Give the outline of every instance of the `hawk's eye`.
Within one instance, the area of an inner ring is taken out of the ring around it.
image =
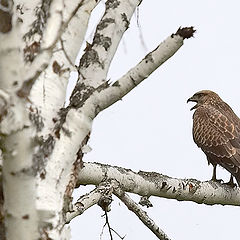
[[[206,94],[202,93],[198,93],[198,97],[200,98],[204,96]]]

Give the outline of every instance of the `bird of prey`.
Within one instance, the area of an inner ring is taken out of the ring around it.
[[[216,166],[219,165],[232,174],[228,184],[234,187],[233,176],[240,187],[240,120],[228,104],[223,101],[215,92],[208,90],[203,90],[196,93],[186,101],[189,102],[196,102],[196,105],[191,108],[191,110],[195,109],[193,116],[193,138],[198,147],[205,153],[209,164],[213,164],[213,173],[212,180],[217,181],[216,176]]]

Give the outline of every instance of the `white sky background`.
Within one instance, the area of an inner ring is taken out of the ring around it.
[[[204,0],[200,1],[184,0],[161,1],[157,0],[144,0],[139,9],[139,19],[140,29],[137,25],[137,14],[133,16],[130,27],[125,34],[113,61],[108,76],[111,80],[115,81],[141,60],[144,56],[166,38],[177,30],[179,26],[194,26],[197,31],[194,38],[186,40],[184,46],[169,60],[141,84],[120,101],[104,111],[95,119],[89,144],[93,150],[85,156],[85,161],[93,161],[130,168],[134,170],[154,171],[178,178],[195,178],[199,180],[209,180],[212,175],[212,167],[207,165],[206,157],[194,143],[192,139],[192,114],[189,110],[192,104],[186,104],[186,100],[197,91],[204,89],[209,89],[215,91],[231,106],[238,116],[240,116],[240,61],[240,33],[239,29],[240,15],[240,2],[236,0],[229,1],[219,0]],[[239,239],[239,226],[240,208],[225,206],[207,206],[189,202],[181,202],[160,198],[150,197],[154,207],[150,209],[145,209],[153,220],[174,240]],[[138,219],[135,215],[127,210],[123,203],[115,198],[109,216],[111,226],[127,240],[138,239],[158,239]],[[100,207],[95,206],[71,222],[73,240],[87,239],[91,240],[100,239],[100,234],[105,221]],[[90,40],[104,4],[100,3],[90,24],[90,29],[86,41]],[[218,168],[217,176],[227,181],[230,176],[225,171]],[[77,198],[86,191],[87,187],[81,187],[74,193]],[[102,240],[110,239],[106,228]],[[141,43],[140,30],[147,50]],[[139,196],[134,196],[135,201],[139,201]],[[113,239],[120,239],[116,235]]]

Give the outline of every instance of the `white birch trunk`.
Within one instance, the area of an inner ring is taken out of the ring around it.
[[[88,25],[88,21],[92,11],[99,2],[95,0],[83,0],[68,2],[54,0],[10,1],[1,3],[0,12],[0,114],[1,148],[3,155],[3,165],[0,178],[4,191],[4,218],[5,230],[4,237],[8,240],[58,239],[70,239],[70,232],[66,220],[66,215],[71,207],[71,195],[77,181],[79,172],[82,166],[82,159],[83,153],[81,149],[86,143],[90,135],[93,120],[98,113],[120,99],[147,77],[158,67],[174,54],[183,44],[183,40],[192,36],[194,31],[192,28],[179,29],[177,33],[170,36],[152,52],[147,55],[139,64],[120,79],[110,86],[106,80],[107,73],[114,54],[136,8],[142,0],[107,0],[105,12],[96,29],[93,41],[85,50],[78,67],[79,78],[70,99],[70,105],[64,109],[67,86],[70,72],[75,69],[74,63],[79,50],[83,43]]]

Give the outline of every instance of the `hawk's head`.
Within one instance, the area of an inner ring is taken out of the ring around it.
[[[219,97],[215,92],[208,90],[203,90],[196,93],[191,97],[187,100],[187,104],[189,102],[196,102],[197,104],[193,106],[190,110],[192,110],[198,108],[200,106],[201,106],[206,103],[210,104],[214,104],[215,101],[219,99]]]

